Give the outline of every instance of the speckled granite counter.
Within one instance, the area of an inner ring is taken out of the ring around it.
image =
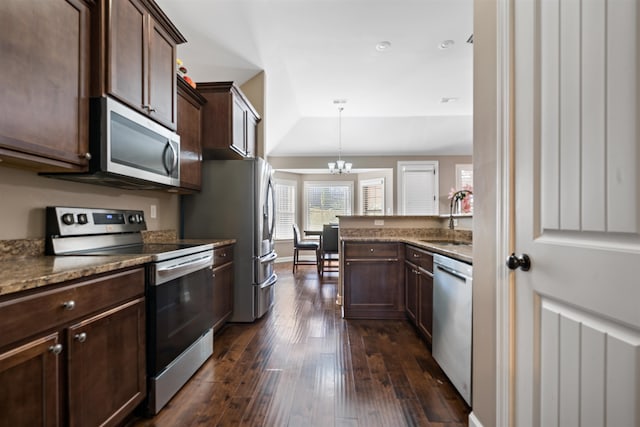
[[[10,258],[0,260],[0,296],[62,282],[120,269],[145,264],[151,260],[151,256],[130,255],[126,256],[45,256]]]
[[[433,253],[441,254],[467,263],[472,264],[472,244],[449,244],[436,240],[429,241],[414,237],[388,236],[363,237],[359,236],[350,236],[348,237],[341,237],[341,240],[347,242],[354,242],[358,241],[365,242],[397,242],[409,244],[424,249]]]
[[[14,246],[5,241],[0,247],[4,247],[4,256],[0,257],[0,296],[6,295],[25,290],[32,289],[129,267],[142,265],[151,261],[151,256],[147,255],[86,256],[47,256],[30,253],[25,256],[18,256]],[[214,248],[236,243],[234,239],[206,239],[191,240],[160,240],[154,242],[161,243],[172,243],[176,242],[189,243],[213,243]],[[33,246],[21,241],[15,241],[18,247]],[[40,242],[33,240],[35,247],[44,247]]]

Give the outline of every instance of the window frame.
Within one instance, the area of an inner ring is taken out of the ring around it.
[[[274,181],[275,198],[274,202],[276,207],[276,218],[275,216],[276,226],[274,232],[274,241],[284,241],[293,240],[293,230],[292,225],[296,223],[297,205],[298,183],[294,180],[275,178]],[[278,186],[287,186],[293,188],[292,215],[292,223],[289,228],[290,228],[290,232],[286,235],[291,237],[279,237],[277,232],[278,230],[279,213],[282,212],[279,210],[278,189],[277,191]]]
[[[398,215],[431,215],[435,216],[439,215],[440,204],[439,201],[439,162],[436,160],[423,160],[419,161],[397,161],[397,173],[398,205]],[[433,171],[434,177],[432,193],[434,198],[433,203],[434,208],[433,212],[419,213],[406,213],[406,201],[404,198],[405,172],[410,171],[419,171],[421,170],[426,170]]]
[[[361,215],[370,216],[381,216],[385,215],[386,184],[384,176],[383,177],[375,178],[361,180],[358,182],[359,188],[359,211]],[[377,185],[381,186],[382,192],[382,198],[381,213],[369,214],[365,211],[365,187],[373,186]]]
[[[353,211],[354,199],[354,185],[353,181],[315,181],[317,180],[309,181],[303,181],[303,207],[302,211],[303,215],[303,227],[307,230],[311,229],[309,222],[308,197],[308,188],[311,187],[323,187],[321,186],[334,187],[345,186],[349,187],[350,196],[348,202],[349,203],[348,212],[344,215],[351,215]]]

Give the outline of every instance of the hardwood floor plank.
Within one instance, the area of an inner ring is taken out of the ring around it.
[[[336,305],[337,274],[326,274],[321,280],[313,266],[299,268],[294,276],[291,272],[291,263],[276,264],[278,280],[274,307],[261,319],[251,324],[228,324],[215,337],[213,355],[154,419],[137,418],[131,421],[130,427],[208,426],[388,427],[392,426],[457,427],[467,426],[468,408],[432,357],[426,345],[406,320],[345,320],[340,317],[340,307]]]

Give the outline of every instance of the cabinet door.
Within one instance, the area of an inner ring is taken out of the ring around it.
[[[350,318],[393,319],[405,318],[404,307],[404,280],[402,280],[402,266],[399,261],[370,260],[372,261],[347,261],[345,267],[345,283],[344,287],[345,297],[345,317]]]
[[[424,336],[429,344],[431,344],[432,338],[433,312],[433,276],[422,270],[419,270],[417,277],[418,277],[418,295],[419,299],[418,316],[418,328]]]
[[[256,118],[251,112],[247,112],[246,137],[246,157],[257,157],[257,125],[258,123]]]
[[[23,345],[0,354],[0,426],[4,427],[27,426],[59,426],[59,384],[58,386],[60,356],[57,355],[62,349],[58,341],[58,333],[34,340]]]
[[[417,322],[418,304],[417,267],[411,263],[405,262],[405,305],[407,316],[412,323],[416,324]]]
[[[180,136],[180,173],[181,187],[198,191],[201,187],[202,152],[201,143],[201,128],[202,114],[201,105],[197,102],[191,99],[186,89],[180,87],[186,83],[180,82],[178,86],[177,112],[178,114],[177,131]]]
[[[109,28],[109,49],[107,61],[109,65],[108,82],[107,91],[138,110],[145,111],[147,93],[146,95],[145,81],[147,81],[146,65],[146,59],[148,39],[146,31],[147,13],[140,0],[112,0],[111,4]]]
[[[246,154],[246,111],[241,101],[235,96],[233,96],[232,111],[232,148],[243,156]]]
[[[233,311],[234,297],[234,263],[228,263],[214,268],[213,273],[214,298],[213,302],[214,310],[214,332],[216,332],[224,325],[226,321],[231,315]]]
[[[151,117],[175,130],[176,125],[176,44],[166,32],[153,19],[149,19],[149,44],[148,57],[149,61],[148,72],[148,94],[147,103]]]
[[[70,404],[69,426],[117,425],[142,401],[146,394],[145,323],[145,308],[144,299],[140,298],[107,311],[70,327],[67,335],[69,400]]]
[[[0,100],[0,154],[18,162],[27,163],[41,170],[59,170],[67,168],[80,168],[87,165],[84,155],[88,151],[89,83],[89,10],[81,0],[42,0],[35,3],[22,0],[1,0],[0,5],[0,51],[2,55],[2,65],[0,69],[0,85],[2,89]]]

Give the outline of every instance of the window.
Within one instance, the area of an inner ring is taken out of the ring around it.
[[[438,195],[438,175],[437,173],[438,161],[402,161],[398,163],[398,197],[399,213],[403,215],[437,215],[439,212]]]
[[[277,240],[282,240],[293,239],[293,225],[295,221],[296,189],[296,182],[287,180],[275,180],[275,185],[276,221],[274,237]]]
[[[469,188],[473,188],[473,164],[455,164],[456,174],[456,190],[464,189],[466,185],[468,189]]]
[[[336,216],[341,215],[351,215],[353,202],[353,182],[331,181],[324,182],[309,181],[305,181],[304,190],[305,228],[312,230],[321,230],[323,224],[336,222]]]
[[[385,211],[384,200],[385,197],[384,188],[385,183],[383,178],[375,178],[377,179],[372,179],[360,181],[360,208],[362,215],[383,215]]]

